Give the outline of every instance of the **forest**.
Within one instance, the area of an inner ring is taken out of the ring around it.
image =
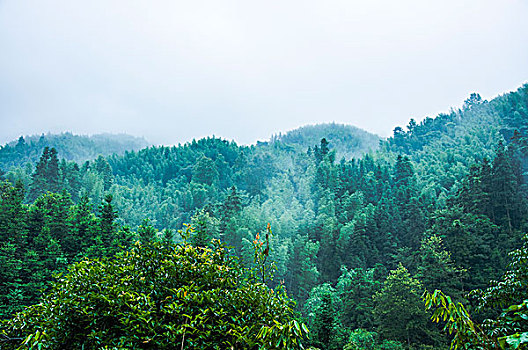
[[[211,136],[176,146],[149,146],[145,140],[124,136],[79,137],[69,134],[22,138],[0,147],[0,348],[85,349],[173,348],[192,349],[366,349],[370,350],[437,349],[528,349],[528,141],[528,85],[488,101],[473,92],[459,109],[396,128],[387,140],[351,126],[332,124],[308,126],[247,146]]]

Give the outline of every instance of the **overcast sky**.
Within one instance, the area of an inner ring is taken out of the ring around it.
[[[0,0],[0,144],[22,135],[66,131],[77,133],[123,132],[144,137],[153,143],[174,144],[213,134],[245,144],[269,138],[272,134],[309,124],[335,121],[353,125],[387,137],[396,125],[406,125],[410,118],[421,119],[459,106],[471,92],[478,92],[486,99],[517,88],[528,80],[528,0],[439,0],[369,0],[193,1],[98,1]]]

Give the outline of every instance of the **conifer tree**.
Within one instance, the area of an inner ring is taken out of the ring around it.
[[[424,310],[421,298],[423,291],[421,283],[417,280],[411,277],[407,269],[400,264],[396,270],[391,271],[384,283],[382,289],[374,295],[374,316],[377,321],[379,333],[383,338],[400,341],[409,345],[419,343],[431,343],[433,339],[429,322],[427,315]]]
[[[103,178],[103,181],[104,191],[108,191],[110,188],[113,182],[113,176],[112,169],[110,165],[106,159],[102,156],[100,156],[94,161],[95,169]]]
[[[117,210],[115,210],[113,204],[112,205],[113,197],[111,194],[107,194],[105,197],[103,202],[99,209],[99,225],[100,229],[99,234],[101,238],[101,242],[105,248],[116,247],[116,241],[115,243],[117,227],[116,229],[115,219],[117,218]]]
[[[158,230],[153,227],[149,219],[144,219],[142,224],[138,227],[137,233],[141,242],[145,244],[150,243],[151,243],[157,240]]]
[[[311,334],[311,342],[314,347],[321,349],[335,350],[342,349],[344,342],[344,330],[338,316],[338,311],[341,303],[334,288],[326,283],[313,288],[310,294],[310,298],[305,306],[308,315]]]
[[[211,243],[211,239],[215,238],[218,234],[218,227],[219,225],[218,220],[213,217],[211,217],[207,211],[201,208],[191,219],[191,224],[193,231],[190,241],[194,246],[201,247],[208,247]]]
[[[42,155],[38,163],[37,163],[35,171],[32,177],[32,181],[28,195],[29,200],[32,202],[43,193],[50,192],[59,192],[62,186],[60,179],[59,163],[57,156],[57,151],[53,148],[45,147]]]
[[[310,291],[317,283],[319,276],[319,272],[316,265],[316,259],[319,248],[319,243],[317,242],[310,241],[307,234],[300,234],[294,239],[292,250],[289,255],[287,270],[286,286],[289,293],[296,300],[302,304],[308,297]]]
[[[494,220],[497,224],[505,226],[512,235],[514,228],[519,227],[524,213],[522,193],[519,182],[519,177],[515,174],[521,172],[513,167],[516,165],[512,159],[512,155],[508,153],[504,146],[500,143],[498,147],[496,156],[493,162],[493,174],[491,186],[492,190],[491,197],[491,201],[493,205],[493,212]]]
[[[21,184],[19,183],[14,187],[6,181],[0,183],[0,296],[0,319],[6,318],[16,311],[20,311],[25,303],[25,296],[23,292],[24,285],[27,281],[24,271],[27,267],[28,262],[25,255],[27,244],[26,210],[22,203],[24,196],[24,192]]]
[[[193,181],[200,184],[204,184],[211,185],[218,180],[218,171],[215,164],[213,160],[209,158],[203,155],[197,162],[193,168],[192,177]]]

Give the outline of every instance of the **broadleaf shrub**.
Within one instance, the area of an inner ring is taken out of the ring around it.
[[[113,348],[148,349],[302,349],[302,339],[306,334],[306,327],[295,320],[292,302],[281,288],[272,290],[244,270],[226,248],[216,241],[209,247],[197,247],[185,242],[178,244],[171,244],[158,242],[138,243],[129,251],[121,253],[112,258],[85,260],[70,266],[67,274],[60,276],[39,304],[32,306],[1,324],[0,335],[1,349],[31,348],[56,349],[90,349]]]

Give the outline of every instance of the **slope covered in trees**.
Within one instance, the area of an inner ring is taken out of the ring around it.
[[[305,145],[315,133],[312,128],[251,146],[245,146],[215,138],[208,138],[173,147],[152,147],[97,159],[80,165],[60,160],[52,148],[45,149],[33,172],[11,171],[4,175],[12,185],[5,184],[5,208],[10,208],[5,227],[27,227],[28,236],[34,234],[28,223],[34,207],[43,207],[50,197],[70,198],[67,194],[45,194],[64,190],[71,193],[70,216],[84,202],[108,204],[117,210],[119,218],[106,211],[91,209],[94,222],[113,217],[117,226],[125,224],[133,228],[120,230],[133,239],[155,236],[158,229],[178,229],[186,222],[199,229],[188,240],[195,246],[204,246],[215,237],[227,244],[245,269],[254,266],[256,234],[270,222],[273,233],[266,236],[265,261],[273,264],[274,274],[268,285],[273,288],[282,284],[311,330],[309,344],[322,349],[447,349],[450,339],[429,318],[421,298],[424,290],[441,289],[457,302],[468,303],[467,291],[487,289],[490,280],[500,279],[509,264],[508,253],[520,248],[528,223],[526,176],[528,155],[526,117],[528,89],[526,85],[516,91],[484,102],[478,94],[472,94],[461,109],[396,128],[392,137],[380,142],[379,150],[351,159],[341,157],[330,136],[346,134],[342,126],[330,125],[320,128],[331,135]],[[67,223],[63,228],[36,230],[52,236],[62,250],[69,248],[67,231],[77,235]],[[480,320],[496,317],[494,306],[475,309],[473,315]],[[5,299],[17,282],[15,276],[7,276],[9,283],[3,289]],[[4,248],[27,253],[22,240]],[[104,239],[107,235],[100,224],[94,231]],[[18,259],[16,253],[5,259]],[[109,241],[100,245],[114,247]],[[80,256],[89,254],[79,248]]]
[[[329,124],[321,124],[305,126],[285,133],[272,136],[270,143],[281,143],[288,146],[294,147],[298,152],[302,152],[311,147],[318,144],[323,137],[331,144],[336,153],[336,159],[346,158],[348,160],[361,157],[365,154],[374,151],[378,149],[381,138],[375,135],[353,126],[333,123]]]
[[[109,134],[100,134],[89,136],[74,135],[69,133],[56,134],[43,134],[39,136],[21,136],[18,140],[10,142],[0,147],[0,169],[6,171],[15,166],[23,167],[28,163],[33,164],[37,162],[45,147],[55,148],[60,158],[79,163],[96,158],[100,155],[105,156],[113,154],[122,154],[127,150],[138,150],[148,146],[148,142],[144,138],[139,138],[124,134],[117,135]]]

